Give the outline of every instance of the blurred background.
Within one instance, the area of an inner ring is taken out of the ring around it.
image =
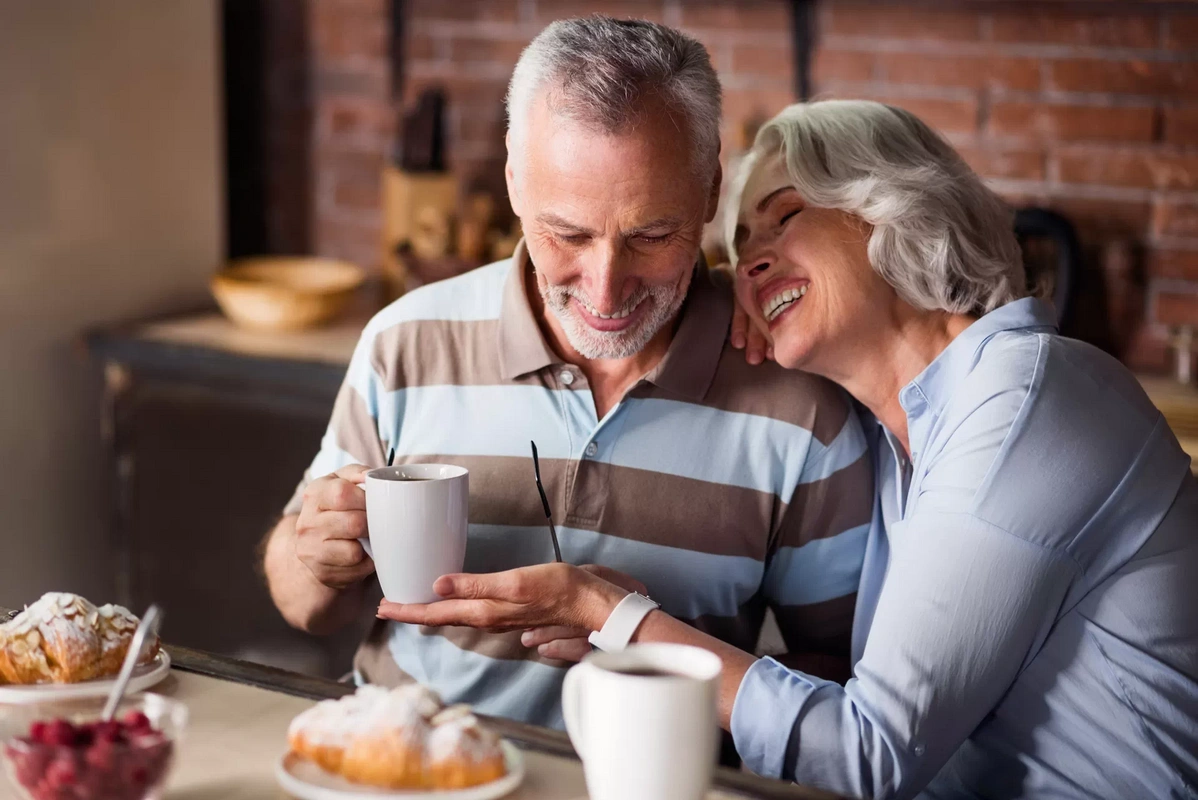
[[[1187,445],[1198,453],[1198,393],[1190,382],[1192,329],[1198,325],[1198,2],[1136,2],[751,0],[107,0],[0,0],[0,448],[0,606],[18,607],[53,589],[142,609],[152,598],[165,605],[169,640],[331,676],[345,671],[356,633],[321,642],[288,630],[274,612],[254,567],[255,552],[315,451],[358,330],[371,312],[405,290],[507,255],[518,236],[503,189],[503,95],[511,69],[525,44],[552,19],[596,12],[651,19],[681,28],[706,43],[725,88],[724,159],[732,166],[762,121],[799,97],[863,97],[907,107],[942,132],[1016,209],[1033,281],[1055,299],[1066,332],[1108,349],[1136,370]]]

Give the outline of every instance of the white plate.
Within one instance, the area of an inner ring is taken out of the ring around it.
[[[494,800],[508,794],[518,787],[524,778],[524,764],[522,754],[514,745],[505,740],[501,742],[508,775],[488,783],[463,789],[447,790],[389,790],[355,784],[327,772],[314,763],[306,760],[291,752],[284,755],[276,765],[276,778],[285,791],[299,800],[428,800]]]
[[[0,704],[33,704],[92,698],[106,697],[115,682],[114,677],[69,684],[0,685]],[[152,661],[135,668],[126,691],[126,695],[145,690],[160,682],[170,673],[171,661],[165,650],[160,650]]]

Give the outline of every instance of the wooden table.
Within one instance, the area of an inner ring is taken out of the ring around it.
[[[287,797],[274,779],[274,765],[287,748],[286,733],[290,720],[317,700],[339,697],[353,690],[345,685],[182,648],[169,647],[174,666],[169,678],[151,691],[185,702],[191,718],[163,800],[282,800]],[[587,798],[582,768],[565,734],[505,719],[485,718],[486,723],[520,747],[525,758],[526,777],[522,786],[508,797],[512,800],[582,800]],[[709,800],[739,800],[744,798],[828,800],[832,795],[719,767]],[[0,800],[18,800],[14,789],[0,776]]]

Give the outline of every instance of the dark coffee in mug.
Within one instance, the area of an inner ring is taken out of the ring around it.
[[[681,674],[658,668],[645,666],[647,667],[630,667],[619,669],[613,669],[610,671],[623,675],[639,677],[686,677]]]

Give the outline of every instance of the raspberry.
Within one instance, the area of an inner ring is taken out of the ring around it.
[[[67,747],[74,747],[77,737],[77,731],[67,720],[57,719],[48,724],[43,740],[43,744]]]
[[[150,730],[152,727],[149,719],[143,712],[134,710],[128,713],[121,720],[127,727],[139,732]]]
[[[53,761],[46,770],[45,783],[52,788],[62,788],[74,786],[78,783],[79,775],[74,759],[69,753],[64,753]]]
[[[115,721],[98,722],[93,725],[93,737],[96,742],[118,743],[124,740],[124,731],[121,724]]]
[[[47,747],[34,745],[27,748],[18,749],[10,747],[6,752],[6,756],[10,761],[18,777],[18,781],[27,789],[32,789],[43,778],[47,766],[53,757],[53,750]]]
[[[31,789],[31,793],[35,800],[56,800],[58,796],[58,792],[56,787],[50,785],[47,779],[42,779]]]
[[[43,771],[35,759],[30,757],[11,757],[15,775],[19,783],[26,788],[32,788],[41,780]]]
[[[85,752],[84,759],[88,765],[99,771],[109,771],[113,770],[116,747],[111,741],[98,738],[94,745]]]
[[[34,742],[41,744],[47,744],[46,737],[48,727],[46,722],[42,721],[37,721],[32,724],[29,733],[29,738]]]

